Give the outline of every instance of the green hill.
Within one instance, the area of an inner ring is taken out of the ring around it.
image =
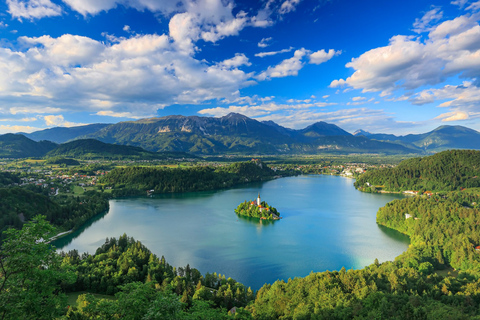
[[[48,152],[54,149],[57,145],[49,141],[42,141],[36,142],[22,135],[18,134],[5,134],[0,136],[0,157],[7,158],[20,158],[37,157],[41,157],[45,156]]]
[[[357,179],[354,186],[363,190],[370,190],[372,186],[380,186],[387,191],[423,190],[436,191],[449,191],[463,188],[480,187],[480,151],[468,150],[449,150],[428,157],[407,159],[403,161],[395,168],[389,168],[368,172]]]
[[[88,125],[72,127],[59,127],[51,128],[33,132],[34,133],[21,133],[30,139],[37,141],[45,140],[50,141],[57,143],[64,143],[68,141],[72,140],[80,136],[85,135],[96,132],[101,129],[109,125],[110,124],[90,124]]]
[[[178,158],[181,157],[194,157],[183,153],[160,153],[150,152],[138,147],[119,145],[111,144],[92,139],[82,139],[62,144],[53,150],[47,153],[46,157],[68,157],[80,159],[96,159],[100,158],[105,159],[166,159],[170,157]]]

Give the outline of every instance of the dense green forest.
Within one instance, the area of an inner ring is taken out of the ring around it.
[[[269,205],[264,201],[261,202],[261,208],[257,205],[256,201],[245,201],[239,204],[235,210],[234,210],[236,214],[249,217],[264,219],[271,220],[278,219],[280,215],[276,208]]]
[[[66,291],[84,291],[113,295],[121,291],[120,286],[135,282],[145,283],[159,291],[172,293],[180,297],[180,301],[190,308],[194,300],[208,301],[211,306],[218,308],[230,309],[235,306],[240,307],[246,306],[254,297],[252,290],[230,278],[220,275],[207,273],[204,277],[197,269],[192,268],[188,265],[184,267],[175,268],[169,265],[163,257],[159,258],[153,254],[145,246],[124,234],[118,240],[114,238],[106,239],[105,244],[98,248],[94,255],[84,254],[80,256],[76,250],[66,253],[62,253],[63,258],[63,265],[76,271],[76,282],[65,286]]]
[[[210,166],[201,166],[182,168],[163,168],[141,167],[132,167],[118,168],[113,170],[101,180],[102,183],[113,188],[113,194],[116,196],[136,194],[143,194],[148,190],[154,190],[153,193],[158,193],[181,192],[210,190],[229,187],[243,183],[271,179],[276,175],[275,171],[259,161],[250,161],[248,162],[240,162],[225,166],[214,167]]]
[[[465,188],[480,187],[480,151],[468,150],[449,150],[428,157],[407,159],[403,161],[397,166],[393,168],[388,168],[370,171],[358,178],[354,185],[362,191],[373,191],[379,187],[387,191],[423,190],[424,191],[450,191]]]
[[[100,192],[90,191],[86,192],[82,197],[62,196],[50,197],[44,194],[43,189],[30,186],[28,188],[21,188],[17,187],[5,188],[0,188],[0,229],[2,232],[12,226],[18,229],[22,227],[23,223],[40,214],[44,215],[49,222],[65,230],[75,229],[79,227],[89,219],[97,214],[108,210],[108,196]],[[0,241],[3,240],[3,233],[0,237]]]

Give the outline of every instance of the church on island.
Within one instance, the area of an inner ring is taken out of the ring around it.
[[[245,202],[240,204],[235,211],[237,214],[252,217],[258,218],[262,220],[276,220],[280,219],[280,215],[274,207],[270,206],[265,202],[261,201],[260,193],[259,192],[257,199],[249,202]]]

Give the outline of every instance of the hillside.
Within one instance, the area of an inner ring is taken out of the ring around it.
[[[428,157],[407,159],[401,162],[397,167],[384,169],[368,172],[357,179],[354,185],[358,188],[365,191],[371,191],[371,186],[381,186],[383,190],[390,191],[420,190],[437,191],[449,191],[463,188],[480,187],[480,151],[468,150],[452,150],[442,152]]]
[[[194,157],[183,153],[160,153],[150,152],[138,147],[110,144],[92,139],[81,139],[59,145],[59,146],[45,155],[48,157],[67,157],[81,159],[98,159],[96,158],[108,159],[165,159],[169,157]]]
[[[20,133],[23,135],[35,141],[48,140],[57,143],[64,143],[68,141],[72,140],[80,136],[85,135],[96,132],[101,129],[109,125],[110,124],[92,124],[88,125],[72,127],[59,127],[51,128],[30,133]]]
[[[42,157],[50,151],[57,147],[56,144],[48,141],[44,141],[36,142],[22,135],[18,134],[5,134],[0,136],[0,157],[7,158],[19,158],[38,157]]]

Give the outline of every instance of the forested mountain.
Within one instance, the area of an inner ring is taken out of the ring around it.
[[[23,135],[35,140],[43,139],[61,143],[77,139],[94,139],[113,144],[136,146],[152,152],[173,151],[202,155],[233,154],[313,154],[321,152],[346,153],[377,153],[396,154],[436,152],[448,149],[478,149],[480,145],[480,132],[460,126],[442,126],[428,133],[397,136],[390,134],[373,134],[359,129],[353,135],[333,124],[318,122],[303,129],[297,130],[283,127],[272,121],[258,121],[236,113],[231,113],[221,118],[177,115],[122,122],[114,124],[96,124],[66,128],[52,128]]]
[[[232,113],[226,116],[218,118],[191,116],[171,116],[120,123],[106,127],[97,132],[83,137],[96,139],[109,143],[139,146],[149,151],[182,151],[197,154],[223,154],[227,153],[270,154],[276,154],[332,152],[342,153],[355,152],[410,153],[417,151],[397,144],[371,141],[363,137],[355,137],[335,125],[319,122],[301,130],[288,129],[271,122],[260,122],[239,114]]]
[[[109,125],[110,124],[90,124],[88,125],[72,127],[56,127],[38,131],[31,133],[20,133],[23,135],[35,141],[48,140],[57,143],[63,143],[77,138],[77,137],[85,135],[96,132],[101,129]]]
[[[9,158],[46,157],[70,157],[80,159],[156,159],[179,158],[196,158],[196,156],[183,152],[151,152],[138,147],[110,144],[92,139],[82,139],[58,145],[49,141],[43,141],[37,142],[19,134],[6,134],[0,136],[0,157]]]
[[[448,149],[480,149],[480,132],[461,126],[446,126],[441,126],[429,132],[421,134],[411,134],[403,136],[398,136],[391,134],[374,134],[361,130],[357,130],[354,134],[357,136],[364,136],[370,139],[382,141],[387,141],[401,143],[406,146],[413,145],[423,150],[431,152],[436,152]]]
[[[431,156],[420,158],[413,158],[402,161],[396,168],[387,168],[368,172],[357,179],[354,186],[362,190],[370,190],[372,186],[381,186],[384,190],[389,191],[421,190],[426,191],[445,191],[456,190],[461,188],[480,187],[480,151],[468,150],[453,150],[442,152]]]
[[[49,141],[44,141],[36,142],[22,135],[18,134],[5,134],[0,136],[0,157],[7,158],[15,158],[38,157],[42,157],[48,152],[52,150],[58,146],[56,144]]]
[[[119,145],[105,143],[94,139],[82,139],[65,143],[60,145],[56,148],[46,154],[47,157],[69,157],[79,159],[95,159],[99,158],[106,159],[165,159],[169,157],[177,158],[188,157],[196,157],[185,153],[175,152],[168,152],[160,153],[150,152],[138,147]]]

